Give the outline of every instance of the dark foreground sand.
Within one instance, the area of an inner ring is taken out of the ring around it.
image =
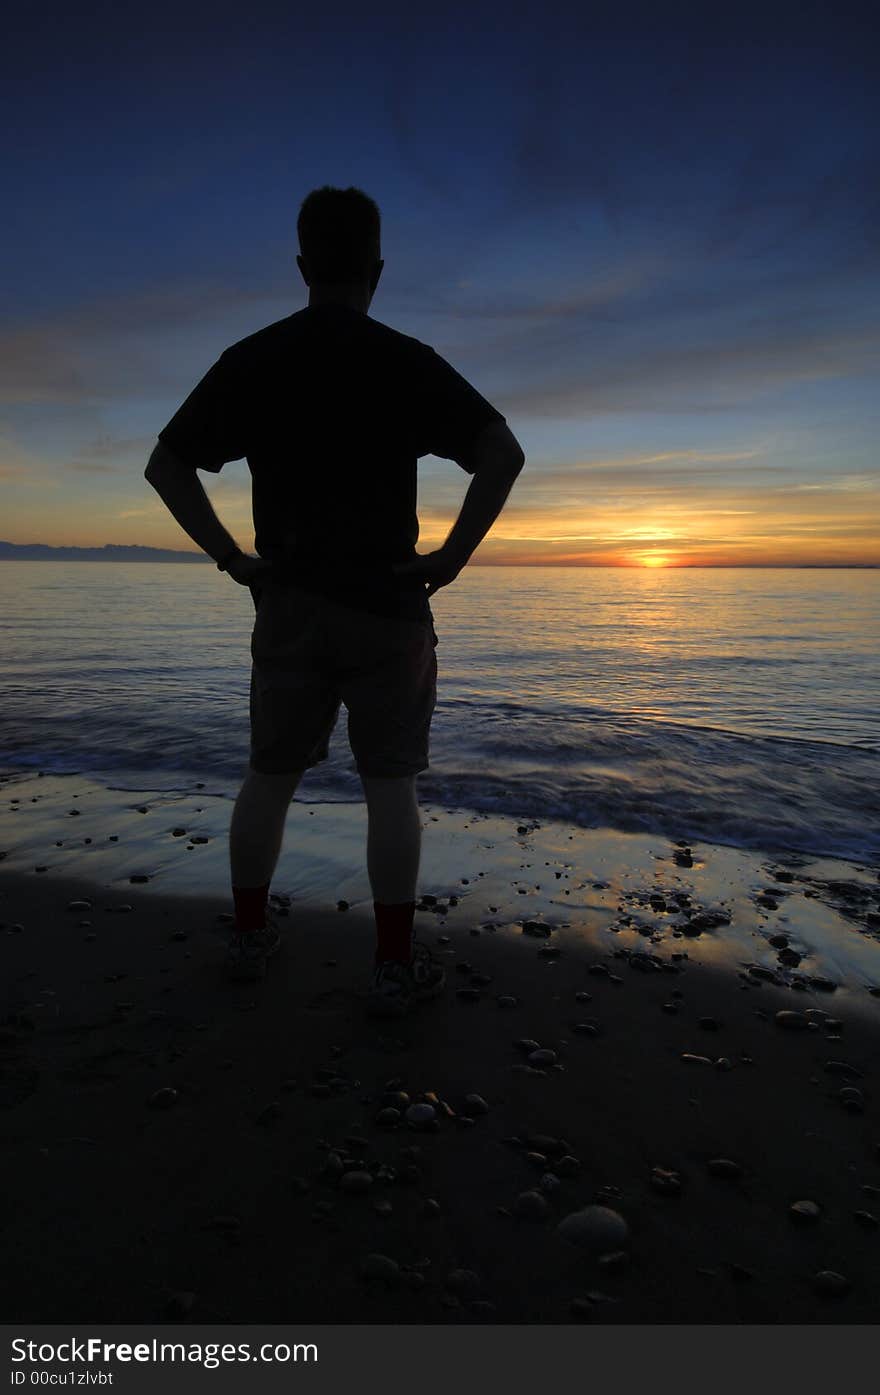
[[[701,843],[685,851],[663,838],[426,810],[422,888],[440,907],[418,911],[418,932],[447,962],[448,991],[413,1020],[376,1024],[362,1010],[373,944],[368,894],[360,863],[364,818],[357,807],[295,805],[278,879],[285,944],[264,984],[227,985],[220,973],[231,907],[225,887],[228,792],[150,796],[104,790],[82,779],[5,780],[0,871],[0,1153],[2,1157],[0,1311],[8,1322],[555,1323],[875,1323],[880,1299],[880,1131],[876,1093],[880,968],[877,869],[783,855],[774,859]],[[565,1216],[597,1203],[623,1216],[629,1233],[575,1249],[556,1230]],[[387,1094],[442,1100],[433,1131],[376,1123]],[[530,1066],[524,1038],[556,1054],[555,1062]],[[800,1013],[793,1026],[777,1023],[777,1011]]]

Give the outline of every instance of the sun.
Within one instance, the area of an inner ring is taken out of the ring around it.
[[[640,560],[642,565],[648,567],[663,567],[670,564],[670,560],[668,556],[660,554],[650,554],[643,556]]]

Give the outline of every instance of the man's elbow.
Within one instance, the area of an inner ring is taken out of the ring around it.
[[[144,475],[147,481],[153,483],[158,477],[161,472],[163,465],[167,463],[167,453],[160,443],[153,450],[145,468]]]
[[[191,470],[191,467],[182,462],[167,449],[160,441],[154,449],[145,468],[144,475],[148,482],[156,485],[157,481],[163,478],[167,479],[169,475]]]

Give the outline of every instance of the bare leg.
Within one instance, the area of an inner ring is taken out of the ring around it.
[[[390,778],[361,777],[368,813],[367,868],[374,901],[389,905],[414,902],[418,875],[421,845],[421,827],[416,789],[416,776]]]
[[[249,770],[235,803],[230,828],[230,856],[231,880],[234,887],[255,888],[270,882],[280,854],[287,811],[303,772],[271,774]]]

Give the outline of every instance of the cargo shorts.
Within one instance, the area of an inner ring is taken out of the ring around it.
[[[436,700],[436,635],[432,617],[413,619],[372,614],[317,594],[269,579],[254,596],[257,609],[251,641],[252,666],[250,692],[250,768],[264,773],[293,773],[316,765],[327,758],[330,738],[343,703],[347,710],[348,740],[360,776],[386,778],[414,775],[428,768],[429,731]]]

